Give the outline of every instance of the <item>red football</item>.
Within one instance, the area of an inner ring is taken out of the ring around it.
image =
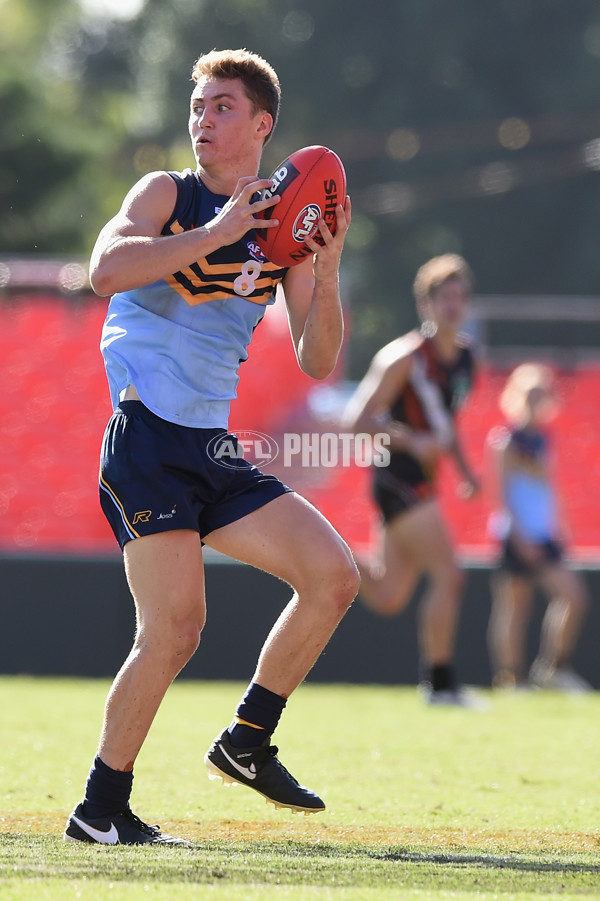
[[[314,235],[318,222],[322,217],[333,234],[336,228],[336,207],[338,203],[344,204],[346,193],[346,176],[342,162],[332,150],[320,145],[312,145],[294,152],[277,167],[271,176],[271,187],[260,193],[262,197],[278,194],[281,198],[278,204],[262,213],[260,218],[269,219],[273,217],[279,220],[279,226],[271,229],[256,229],[257,242],[267,259],[280,266],[291,267],[301,262],[313,253],[305,244],[305,237],[313,236],[318,243],[323,244],[320,234]]]

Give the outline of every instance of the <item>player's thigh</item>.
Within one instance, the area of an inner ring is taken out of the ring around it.
[[[502,610],[508,615],[523,619],[527,618],[530,614],[534,596],[532,579],[522,575],[504,571],[497,572],[493,581],[493,602],[496,608]]]
[[[435,500],[428,500],[416,505],[394,519],[389,525],[390,539],[403,549],[405,555],[422,571],[433,572],[456,569],[454,552],[450,537]]]
[[[392,524],[386,524],[383,529],[382,542],[382,559],[385,576],[385,582],[389,585],[394,587],[394,592],[400,603],[409,601],[422,570],[422,564],[398,532],[394,529]]]
[[[358,591],[358,575],[350,549],[334,528],[316,508],[296,493],[290,492],[279,497],[239,519],[204,536],[205,544],[231,557],[270,573],[285,581],[299,591],[305,587],[329,582],[332,588],[341,583],[355,583]]]
[[[198,533],[191,530],[173,530],[141,537],[126,543],[123,553],[127,578],[136,606],[139,627],[145,628],[153,624],[188,621],[202,629],[205,616],[205,596],[202,548]]]
[[[543,568],[539,578],[540,583],[546,592],[553,597],[559,597],[568,602],[580,606],[585,605],[585,587],[583,581],[578,573],[560,564],[549,564]]]

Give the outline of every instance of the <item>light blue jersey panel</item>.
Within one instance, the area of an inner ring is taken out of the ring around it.
[[[523,472],[515,472],[508,475],[506,487],[506,502],[511,521],[516,526],[526,539],[535,542],[543,542],[555,538],[557,533],[557,516],[554,492],[547,480]]]
[[[114,295],[110,302],[101,340],[113,407],[118,406],[120,392],[130,384],[135,386],[143,403],[159,417],[186,426],[202,428],[227,428],[231,400],[236,396],[239,366],[248,356],[247,348],[254,329],[264,316],[266,305],[274,303],[274,295],[263,305],[236,296],[208,301],[191,306],[163,280],[147,287]]]

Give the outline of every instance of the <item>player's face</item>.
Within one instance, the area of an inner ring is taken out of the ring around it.
[[[260,147],[265,136],[264,131],[271,117],[265,112],[255,113],[250,100],[246,94],[242,81],[238,79],[203,79],[197,83],[192,93],[190,105],[189,132],[197,162],[201,167],[209,167],[213,164],[235,164]]]
[[[545,386],[540,385],[530,389],[526,397],[526,405],[530,421],[536,425],[542,425],[553,419],[556,414],[556,403],[550,388]]]
[[[431,317],[440,328],[456,329],[460,327],[466,315],[470,296],[470,285],[466,280],[458,277],[448,280],[433,291],[430,300]]]

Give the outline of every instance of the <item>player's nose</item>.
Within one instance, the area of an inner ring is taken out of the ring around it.
[[[213,124],[212,118],[209,111],[205,108],[204,110],[200,110],[196,111],[193,115],[193,124],[198,128],[211,128]]]

